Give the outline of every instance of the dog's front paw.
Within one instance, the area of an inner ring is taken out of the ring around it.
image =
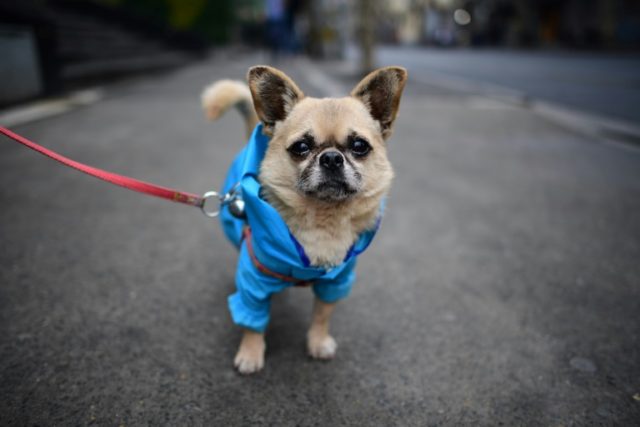
[[[234,359],[234,365],[237,369],[239,373],[244,374],[250,374],[255,373],[261,370],[264,366],[264,356],[263,352],[258,352],[245,350],[240,348]]]
[[[334,358],[337,348],[337,344],[334,338],[327,334],[315,334],[311,331],[308,335],[307,344],[308,352],[310,356],[316,359],[328,360]]]
[[[234,359],[234,365],[241,374],[251,374],[260,371],[264,366],[264,361],[265,345],[262,335],[250,333],[245,333],[237,353]]]

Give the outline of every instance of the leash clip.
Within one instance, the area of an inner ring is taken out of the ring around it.
[[[239,184],[236,184],[230,191],[223,195],[215,191],[206,192],[202,197],[202,201],[200,207],[205,216],[212,218],[217,217],[220,213],[222,206],[228,206],[230,213],[235,217],[239,219],[246,219],[245,208],[244,202],[238,193]],[[208,199],[217,199],[219,203],[219,207],[215,210],[206,207]]]
[[[200,208],[204,215],[210,218],[213,218],[218,216],[220,212],[220,208],[219,207],[223,203],[223,199],[218,192],[214,191],[210,191],[205,193],[202,197],[202,202]],[[207,201],[214,198],[221,202],[218,208],[207,208]]]

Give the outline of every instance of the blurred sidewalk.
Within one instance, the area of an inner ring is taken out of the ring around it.
[[[566,128],[517,106],[484,96],[426,84],[412,71],[394,135],[387,145],[397,176],[380,234],[359,263],[359,279],[350,298],[338,306],[332,329],[340,347],[335,361],[320,364],[305,357],[304,340],[312,300],[307,289],[293,289],[274,299],[265,371],[252,378],[238,377],[231,367],[239,333],[228,317],[225,299],[233,289],[236,254],[217,225],[195,209],[135,194],[69,170],[5,139],[0,144],[0,337],[0,425],[117,425],[632,425],[640,417],[638,347],[640,336],[640,217],[640,154]],[[17,132],[82,162],[145,180],[199,193],[219,188],[231,160],[244,143],[243,125],[234,111],[215,124],[204,121],[198,98],[203,86],[221,77],[243,79],[248,66],[267,61],[262,55],[227,52],[173,72],[130,80],[106,87],[100,100],[57,116],[16,127]],[[338,64],[316,64],[303,59],[278,63],[310,96],[345,94],[355,82],[354,76],[340,76]]]

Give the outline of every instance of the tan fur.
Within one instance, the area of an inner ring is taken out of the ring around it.
[[[407,73],[405,69],[398,67],[387,67],[372,72],[368,75],[355,87],[351,93],[352,96],[360,100],[368,109],[373,118],[380,122],[382,136],[386,139],[391,135],[392,125],[396,118],[402,93],[406,82]]]
[[[255,66],[250,69],[247,78],[253,101],[255,111],[262,122],[263,122],[265,135],[273,135],[274,126],[279,122],[285,120],[297,102],[305,97],[303,93],[288,76],[279,70],[270,67],[262,66]]]
[[[332,359],[335,355],[337,348],[337,344],[335,340],[329,333],[329,325],[330,319],[336,304],[334,303],[326,303],[315,297],[313,309],[312,323],[307,334],[307,349],[310,356],[317,359]]]
[[[201,96],[202,106],[206,116],[210,120],[216,120],[222,116],[229,108],[236,107],[243,117],[246,125],[246,130],[247,136],[250,136],[254,128],[258,122],[258,118],[254,110],[251,95],[246,84],[240,81],[226,80],[221,80],[212,84],[205,88]]]
[[[379,204],[390,188],[393,172],[386,153],[385,139],[390,136],[393,123],[396,117],[401,96],[406,80],[406,70],[398,67],[389,67],[374,71],[364,78],[353,90],[350,97],[335,99],[304,98],[302,91],[283,73],[270,67],[256,66],[249,71],[248,80],[258,115],[263,122],[268,121],[272,122],[267,130],[272,138],[260,170],[260,180],[264,187],[267,199],[280,213],[294,235],[301,243],[312,264],[328,266],[339,264],[360,233],[373,225],[378,215]],[[335,140],[344,141],[350,132],[354,131],[366,138],[373,147],[370,157],[357,165],[363,177],[363,189],[356,197],[340,203],[329,203],[307,197],[296,191],[297,165],[286,154],[285,148],[308,131],[319,141]],[[277,104],[278,96],[284,96],[271,88],[260,93],[268,81],[275,82],[284,94],[286,116],[274,122],[278,115],[265,110],[264,104]]]
[[[264,334],[248,330],[244,330],[243,336],[238,350],[234,360],[234,365],[241,374],[250,374],[258,371],[262,369],[264,365],[264,355],[266,348],[264,338]]]
[[[279,212],[296,238],[300,242],[313,265],[336,265],[342,262],[347,252],[361,232],[373,226],[378,215],[379,204],[390,188],[393,172],[387,159],[386,150],[378,125],[371,117],[363,104],[354,98],[347,97],[339,99],[322,99],[306,98],[299,102],[285,121],[277,124],[261,167],[260,178],[267,199]],[[373,147],[371,158],[359,165],[365,187],[358,197],[336,204],[312,199],[296,191],[297,165],[283,154],[287,146],[310,129],[319,141],[331,139],[344,140],[352,130],[366,136]]]
[[[389,190],[394,174],[386,152],[386,139],[390,136],[407,76],[406,70],[399,67],[388,67],[374,71],[360,82],[348,97],[324,99],[306,97],[290,78],[280,71],[264,65],[250,68],[248,75],[249,88],[240,82],[222,81],[207,88],[203,94],[203,107],[211,119],[215,119],[233,105],[240,106],[249,131],[254,127],[258,118],[263,124],[263,132],[271,138],[259,175],[266,199],[279,213],[295,237],[302,245],[312,265],[330,267],[341,263],[361,232],[371,228],[379,215],[380,203]],[[305,135],[312,135],[320,150],[339,150],[349,164],[353,177],[357,177],[357,186],[351,195],[332,200],[311,196],[301,191],[299,185],[303,172],[310,167],[317,166],[316,157],[295,158],[287,151],[295,142],[304,139]],[[334,357],[337,345],[329,333],[329,320],[335,305],[316,300],[314,304],[313,320],[307,336],[308,353],[314,358],[327,359]],[[234,364],[241,373],[256,373],[264,366],[264,334],[245,330]],[[366,140],[372,149],[364,158],[349,154],[348,142],[354,134]],[[245,107],[252,97],[254,109]]]

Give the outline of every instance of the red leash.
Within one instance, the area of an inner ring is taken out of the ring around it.
[[[201,196],[156,185],[99,169],[77,162],[39,145],[1,126],[0,127],[0,132],[10,138],[38,152],[63,164],[70,167],[113,184],[138,192],[193,206],[203,208],[205,201],[210,195]]]

